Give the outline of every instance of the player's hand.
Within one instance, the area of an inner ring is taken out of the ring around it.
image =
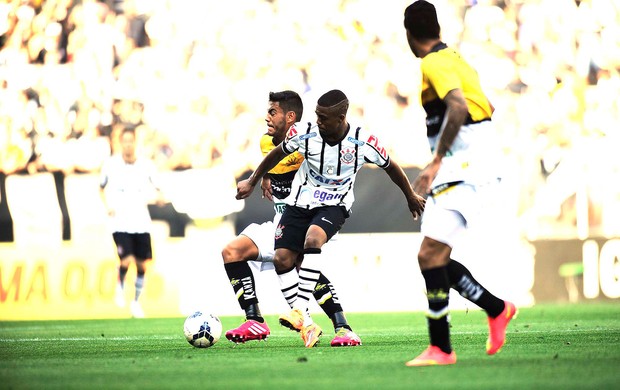
[[[249,179],[246,179],[239,182],[238,182],[237,186],[237,190],[236,199],[239,200],[248,198],[252,193],[254,189],[254,186],[250,184],[250,183]]]
[[[425,204],[426,202],[425,198],[416,193],[415,193],[413,197],[408,199],[408,205],[409,209],[413,216],[414,220],[418,220],[416,219],[421,215],[425,208]]]
[[[269,177],[265,176],[262,180],[261,182],[262,196],[263,198],[267,198],[269,201],[273,201],[273,196],[271,184],[271,181]]]
[[[413,184],[413,188],[416,193],[426,195],[430,194],[431,189],[431,185],[433,181],[436,176],[441,164],[440,162],[434,160],[426,166],[419,174],[415,180]]]

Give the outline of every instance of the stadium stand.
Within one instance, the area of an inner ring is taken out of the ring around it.
[[[290,88],[304,94],[304,99],[312,103],[319,92],[335,87],[346,90],[356,104],[349,110],[380,135],[394,157],[408,167],[419,167],[428,157],[423,131],[423,114],[407,101],[417,98],[416,68],[403,40],[401,13],[406,1],[377,2],[370,0],[321,1],[304,4],[288,1],[251,0],[239,3],[192,0],[175,2],[135,0],[115,1],[4,1],[0,7],[0,169],[7,174],[62,170],[68,177],[74,172],[95,172],[106,153],[106,140],[114,150],[118,123],[139,128],[141,151],[156,161],[161,170],[210,169],[222,164],[238,178],[262,158],[254,144],[264,129],[262,117],[264,95],[268,90]],[[620,122],[620,32],[620,10],[614,0],[461,1],[449,0],[437,3],[444,41],[455,47],[488,77],[482,80],[497,109],[494,117],[501,131],[511,179],[505,183],[515,195],[509,205],[521,219],[522,228],[531,238],[553,235],[575,236],[586,225],[587,234],[619,234],[620,224],[608,216],[620,202],[620,188],[605,183],[619,183],[620,164],[616,158],[603,163],[605,170],[599,173],[600,161],[584,160],[579,156],[619,142],[614,124]],[[587,202],[576,202],[571,183],[575,168],[595,176],[579,190],[586,193]],[[549,181],[569,194],[563,198],[543,199]],[[7,161],[8,150],[21,150],[26,160]],[[278,46],[268,44],[275,39],[291,49],[284,56]],[[335,63],[326,53],[337,53],[345,60]],[[537,206],[552,202],[554,214]]]

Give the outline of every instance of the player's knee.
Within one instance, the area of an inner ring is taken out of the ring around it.
[[[137,273],[140,277],[141,274],[142,276],[145,274],[146,270],[145,261],[143,260],[139,260],[137,261],[136,262],[136,267]]]
[[[120,266],[124,268],[128,268],[130,264],[134,261],[134,257],[132,256],[127,256],[121,259],[120,260]]]
[[[224,248],[221,253],[221,254],[224,264],[233,262],[237,259],[239,258],[239,250],[235,247],[229,244],[224,247]]]
[[[252,242],[248,240],[245,241],[241,240],[234,240],[227,244],[222,251],[221,254],[224,264],[236,262],[245,261],[256,260],[259,256],[259,250],[257,246]]]
[[[441,248],[434,247],[431,245],[426,245],[422,244],[418,253],[418,262],[421,270],[431,269],[447,265],[449,260],[449,252],[440,247]]]
[[[307,236],[305,241],[304,244],[304,248],[316,248],[320,250],[320,248],[324,245],[325,241],[326,240],[322,237],[318,236]]]
[[[430,252],[428,251],[423,251],[421,248],[418,254],[418,261],[419,265],[422,270],[431,268],[432,261],[432,257]]]
[[[274,257],[274,265],[276,269],[276,271],[280,272],[285,270],[289,270],[295,266],[295,257],[292,257],[280,255],[279,256],[277,252],[276,253]]]

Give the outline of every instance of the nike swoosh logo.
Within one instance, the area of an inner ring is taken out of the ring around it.
[[[321,220],[333,225],[334,224],[330,221],[326,219],[324,218],[326,217],[322,217]]]

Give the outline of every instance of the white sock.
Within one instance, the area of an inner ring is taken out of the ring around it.
[[[322,262],[321,253],[305,253],[303,262],[299,272],[299,290],[297,299],[294,305],[295,309],[300,309],[303,313],[307,313],[307,310],[309,302],[313,297],[313,293],[320,275],[320,265]],[[312,321],[309,315],[305,316],[304,326],[308,326]]]
[[[283,274],[278,274],[278,278],[280,283],[280,288],[285,299],[289,306],[293,308],[298,295],[298,289],[299,277],[296,269],[294,268]]]
[[[135,296],[134,300],[137,302],[142,292],[144,285],[144,283],[145,277],[143,273],[142,275],[138,274],[136,278],[135,285]]]

